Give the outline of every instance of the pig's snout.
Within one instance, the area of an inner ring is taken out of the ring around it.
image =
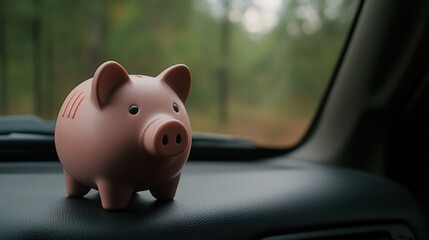
[[[178,155],[182,153],[188,146],[189,136],[185,126],[179,121],[174,119],[159,119],[152,123],[148,128],[143,137],[143,143],[147,150],[152,154],[156,156],[167,157],[173,157]]]

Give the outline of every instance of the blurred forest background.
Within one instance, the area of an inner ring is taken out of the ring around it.
[[[92,77],[97,67],[106,60],[115,60],[125,67],[130,74],[136,73],[154,76],[169,66],[178,63],[185,63],[190,67],[193,75],[193,84],[187,108],[194,131],[232,134],[247,137],[262,145],[280,147],[290,146],[298,142],[307,129],[316,111],[339,57],[358,5],[358,1],[336,0],[182,0],[178,1],[156,0],[73,0],[0,0],[0,115],[13,114],[35,114],[47,119],[55,119],[59,108],[69,91],[82,81]]]

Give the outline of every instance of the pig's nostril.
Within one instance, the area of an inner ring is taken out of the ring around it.
[[[167,135],[164,135],[162,139],[162,143],[163,145],[167,145],[169,141],[169,140]]]
[[[179,144],[182,142],[182,138],[180,134],[177,134],[176,137],[176,143]]]

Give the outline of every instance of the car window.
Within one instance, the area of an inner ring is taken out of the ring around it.
[[[16,1],[0,1],[0,115],[34,114],[47,119],[55,119],[62,103],[67,95],[76,85],[92,76],[99,65],[108,60],[115,60],[126,68],[127,72],[155,76],[168,66],[178,63],[188,64],[192,72],[193,82],[187,108],[194,132],[203,132],[229,134],[248,138],[263,146],[274,147],[289,147],[299,142],[309,127],[338,60],[358,5],[358,1],[336,0],[313,1],[251,0],[224,0],[145,1],[131,0],[127,1],[103,0],[54,1],[50,0]]]

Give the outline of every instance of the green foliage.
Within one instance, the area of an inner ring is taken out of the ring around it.
[[[114,60],[122,64],[129,72],[155,76],[168,66],[178,63],[185,63],[191,68],[193,75],[193,85],[187,106],[194,130],[230,133],[256,138],[259,143],[281,145],[293,144],[302,136],[313,116],[330,78],[341,50],[357,4],[350,1],[283,1],[276,25],[266,33],[251,33],[238,21],[227,21],[229,34],[222,34],[222,24],[232,11],[243,15],[248,9],[256,6],[252,0],[234,0],[217,3],[213,1],[191,0],[175,1],[161,0],[91,0],[68,1],[64,0],[2,0],[0,4],[0,114],[36,114],[46,118],[55,118],[58,110],[69,91],[79,83],[91,77],[97,67],[104,61]],[[228,118],[226,122],[219,122],[219,74],[221,69],[227,73],[227,106]],[[336,14],[327,14],[336,2]],[[313,17],[305,17],[305,9],[310,9]],[[228,44],[228,53],[222,53],[223,44]]]

